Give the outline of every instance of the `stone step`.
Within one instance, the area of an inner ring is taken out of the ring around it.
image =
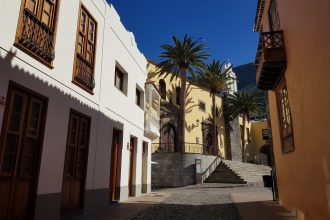
[[[238,182],[242,183],[242,182],[254,184],[258,184],[262,183],[263,179],[262,178],[263,175],[270,175],[270,172],[271,168],[263,165],[257,165],[240,162],[224,160],[220,162],[218,166],[214,171],[207,179],[205,182],[220,182],[218,183]]]

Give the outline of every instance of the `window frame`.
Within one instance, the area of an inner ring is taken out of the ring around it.
[[[198,105],[199,111],[206,112],[206,103],[204,101],[198,100]],[[204,109],[202,108],[201,107],[201,103],[204,107]]]
[[[123,72],[120,68],[116,67],[115,70],[114,82],[114,86],[120,91],[125,94],[124,86],[125,76],[124,70]],[[120,73],[121,77],[118,77],[120,81],[119,84],[119,89],[117,86],[117,74]]]
[[[277,87],[275,92],[276,94],[276,102],[278,118],[279,129],[281,144],[282,155],[283,154],[289,153],[295,150],[294,137],[293,125],[293,121],[291,111],[289,100],[288,91],[285,76],[283,76]],[[290,122],[288,130],[285,127],[283,121],[284,115],[283,117],[283,112],[285,112],[286,116],[286,122],[288,118]],[[286,90],[286,97],[281,96],[280,91],[282,90]],[[284,108],[283,110],[283,105],[287,105],[285,110]],[[286,131],[290,131],[289,132],[288,134],[283,133]]]
[[[95,66],[97,50],[98,24],[97,20],[95,18],[85,6],[81,3],[80,3],[79,7],[77,23],[76,30],[76,37],[74,55],[74,61],[72,75],[72,83],[76,84],[79,87],[92,95],[94,94],[93,91],[95,88],[95,83],[93,88],[88,88],[88,86],[84,85],[75,78],[78,77],[76,65],[77,67],[78,57],[83,61],[79,62],[84,62],[87,66],[91,67],[93,74],[93,78],[95,82]],[[87,47],[89,39],[89,28],[90,20],[92,20],[95,26],[94,29],[94,37],[93,35],[94,43],[93,58],[92,62],[88,61],[86,57],[87,55]],[[85,31],[83,47],[83,52],[82,54],[78,53],[79,37],[81,34],[81,29],[80,31],[81,23],[81,18],[83,11],[86,15],[86,18]]]

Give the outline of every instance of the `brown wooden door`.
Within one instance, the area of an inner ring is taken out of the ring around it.
[[[67,141],[67,146],[65,160],[64,173],[62,189],[62,197],[61,208],[62,212],[67,212],[72,211],[79,210],[83,208],[83,204],[87,164],[88,154],[89,137],[90,129],[90,118],[79,113],[73,110],[71,110],[70,114]]]
[[[129,174],[129,196],[133,196],[133,183],[134,167],[134,159],[135,143],[135,139],[136,138],[132,137],[130,139],[130,157]]]
[[[33,218],[37,191],[37,187],[44,130],[46,109],[47,104],[45,100],[20,89],[10,86],[8,103],[3,124],[2,131],[0,149],[0,219],[29,219]]]
[[[111,157],[110,179],[110,197],[111,201],[114,201],[118,199],[118,197],[116,193],[117,179],[118,160],[118,152],[120,140],[120,131],[116,130],[113,130],[112,148]]]

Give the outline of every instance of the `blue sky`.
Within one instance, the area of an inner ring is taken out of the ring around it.
[[[172,43],[172,36],[174,35],[182,39],[185,34],[195,37],[202,37],[209,48],[209,51],[213,58],[222,61],[229,59],[234,66],[238,66],[244,64],[254,61],[258,38],[258,34],[253,32],[253,27],[257,0],[107,0],[109,3],[113,4],[126,28],[134,33],[139,48],[146,57],[159,62],[159,55],[162,51],[160,45],[167,43]]]

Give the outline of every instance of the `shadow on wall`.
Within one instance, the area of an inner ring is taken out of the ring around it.
[[[27,71],[13,64],[19,58],[15,57],[16,53],[12,48],[10,52],[0,49],[0,69],[1,81],[1,86],[7,86],[6,88],[1,88],[2,91],[7,91],[8,87],[8,83],[10,80],[31,90],[49,98],[46,122],[45,136],[42,151],[41,166],[39,178],[39,187],[46,191],[53,191],[58,189],[51,188],[47,188],[49,183],[52,182],[51,186],[62,186],[62,180],[65,154],[66,150],[66,143],[69,120],[70,107],[91,117],[91,124],[88,157],[88,162],[86,186],[92,190],[95,186],[95,176],[100,181],[104,183],[109,180],[110,172],[110,156],[112,148],[112,139],[113,127],[123,131],[123,124],[118,121],[114,121],[98,108],[96,104],[88,105],[77,98],[85,99],[78,94],[72,95],[76,92],[67,87],[65,92],[57,86],[58,82],[55,83],[46,81],[33,73]],[[49,215],[60,215],[60,201],[56,200],[54,206],[50,207],[38,201],[39,195],[38,196],[36,206],[36,217],[39,219],[45,219]],[[87,190],[85,198],[85,210],[95,209],[107,205],[109,201],[109,194],[104,195],[104,199],[96,202],[92,204],[89,200],[88,195],[92,196]],[[121,177],[121,169],[119,164],[117,172],[117,176]],[[118,163],[121,164],[121,152],[118,156],[119,160]],[[117,178],[117,185],[120,186],[120,178]],[[59,124],[59,120],[65,122]],[[62,178],[54,178],[55,175]],[[70,72],[62,74],[73,74]],[[73,83],[71,87],[76,87]],[[2,114],[6,111],[2,109]]]

